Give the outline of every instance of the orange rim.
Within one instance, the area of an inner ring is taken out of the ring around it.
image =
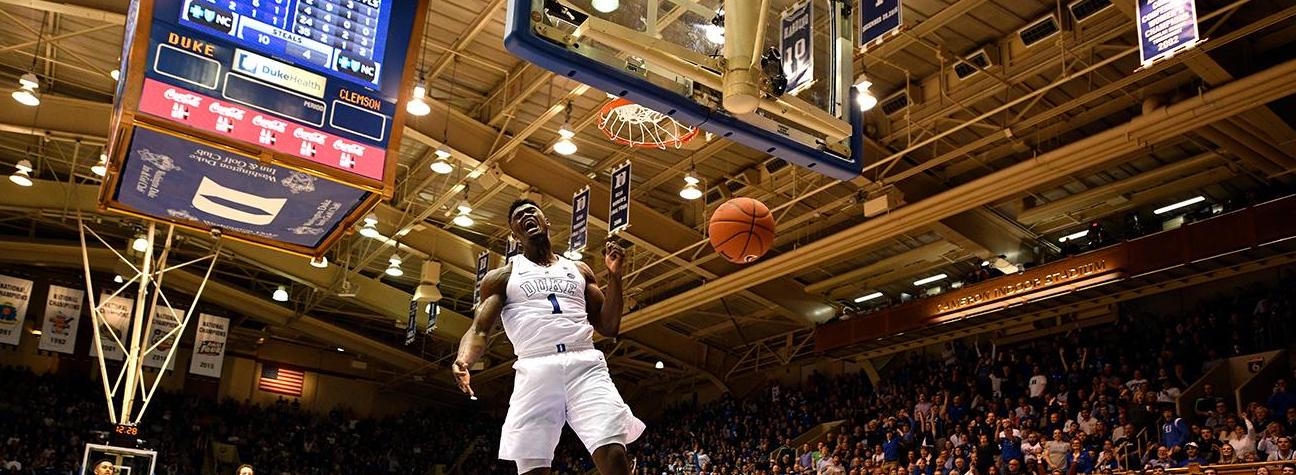
[[[673,121],[680,127],[688,130],[687,133],[669,139],[658,141],[637,141],[620,137],[609,130],[607,126],[614,110],[628,106],[637,106],[637,104],[625,98],[617,98],[602,107],[598,116],[598,127],[605,135],[612,142],[637,148],[655,148],[664,149],[671,145],[677,148],[690,141],[698,135],[699,129],[695,127],[688,127],[680,124],[672,118],[663,114],[664,118]]]

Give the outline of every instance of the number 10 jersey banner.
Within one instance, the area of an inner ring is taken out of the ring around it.
[[[300,254],[318,255],[382,198],[391,196],[404,116],[403,108],[413,71],[404,64],[418,49],[428,0],[133,0],[128,13],[125,46],[114,112],[109,171],[100,199],[105,208],[203,230],[220,228],[224,235]],[[143,161],[158,160],[159,135],[170,136],[193,145],[169,144],[167,157],[189,163],[170,170]],[[281,186],[312,186],[314,190],[273,197],[261,194],[270,180]],[[169,186],[146,181],[164,177],[173,186],[196,187],[197,195],[159,192]],[[357,191],[326,203],[311,201],[321,193],[339,193],[334,184]],[[202,154],[218,152],[223,157],[215,162],[201,160]],[[318,219],[306,219],[298,212],[309,207]],[[234,161],[248,165],[242,170],[231,169]],[[297,222],[288,228],[283,226],[289,218]],[[224,174],[223,182],[211,174]]]

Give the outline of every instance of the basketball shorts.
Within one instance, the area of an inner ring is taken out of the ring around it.
[[[602,446],[615,443],[625,445],[637,439],[646,426],[635,416],[619,394],[611,379],[604,356],[600,350],[588,349],[519,359],[514,363],[515,383],[501,437],[499,458],[505,460],[552,460],[564,423],[570,425],[590,453]]]

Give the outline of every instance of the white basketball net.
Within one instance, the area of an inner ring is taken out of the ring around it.
[[[679,148],[697,134],[697,129],[685,126],[665,114],[634,103],[626,103],[619,105],[613,105],[600,114],[598,127],[614,142],[641,148],[654,147],[665,150],[668,145]]]

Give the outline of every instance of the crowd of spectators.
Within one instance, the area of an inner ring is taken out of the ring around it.
[[[708,404],[674,406],[650,421],[650,431],[630,448],[639,474],[646,475],[804,475],[1074,475],[1125,469],[1157,469],[1195,464],[1296,460],[1290,437],[1296,433],[1296,381],[1289,377],[1277,382],[1270,397],[1237,405],[1226,392],[1210,388],[1181,414],[1172,406],[1182,391],[1222,358],[1289,346],[1296,340],[1296,280],[1289,271],[1276,289],[1251,286],[1176,314],[1156,314],[1123,307],[1118,321],[1012,345],[952,342],[941,350],[902,354],[881,369],[882,383],[874,386],[861,374],[827,378],[816,375],[796,386],[773,385],[741,399],[726,397]],[[381,419],[363,419],[341,410],[323,414],[310,413],[287,401],[265,406],[163,393],[152,403],[142,431],[160,455],[158,474],[201,474],[212,459],[212,442],[236,447],[238,461],[255,464],[259,473],[302,475],[325,474],[425,474],[438,463],[470,475],[517,473],[511,464],[495,460],[501,420],[484,412],[424,408]],[[26,369],[2,368],[7,397],[0,400],[0,475],[79,474],[83,445],[106,425],[101,388],[85,379],[32,374]],[[579,442],[567,431],[554,462],[555,474],[583,474],[593,467]],[[844,421],[814,445],[791,446],[794,439],[820,423]]]
[[[1290,438],[1296,431],[1296,383],[1289,377],[1277,382],[1270,397],[1240,405],[1213,387],[1191,403],[1189,413],[1179,414],[1173,404],[1187,387],[1220,359],[1270,349],[1289,348],[1296,339],[1296,279],[1286,271],[1277,287],[1249,286],[1178,313],[1155,314],[1124,307],[1118,321],[1010,346],[953,342],[936,355],[915,352],[888,363],[876,388],[861,374],[828,379],[814,375],[799,387],[771,387],[741,401],[724,399],[698,407],[676,407],[634,449],[643,475],[678,474],[956,475],[1079,474],[1272,460],[1295,460]],[[815,445],[792,446],[792,439],[817,424],[837,420],[845,421]]]

